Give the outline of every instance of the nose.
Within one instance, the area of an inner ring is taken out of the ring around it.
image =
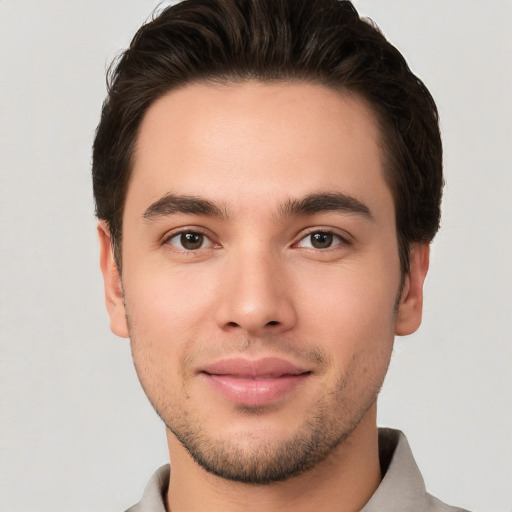
[[[225,262],[224,271],[220,286],[222,290],[216,306],[216,318],[218,326],[222,329],[230,331],[235,330],[242,331],[251,336],[257,337],[291,330],[298,320],[293,300],[293,285],[287,278],[287,274],[284,263],[280,259],[278,255],[272,255],[263,251],[244,253],[238,253]]]

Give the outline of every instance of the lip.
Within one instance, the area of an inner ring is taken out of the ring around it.
[[[264,406],[278,401],[301,386],[307,378],[311,375],[311,371],[279,358],[264,358],[256,360],[252,360],[241,358],[230,358],[221,360],[205,366],[201,372],[212,387],[231,402],[248,406]]]

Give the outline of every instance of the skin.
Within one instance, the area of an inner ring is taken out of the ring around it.
[[[360,511],[380,483],[376,419],[376,399],[389,363],[395,334],[404,335],[415,331],[421,322],[422,290],[428,267],[428,245],[411,246],[411,271],[404,277],[400,272],[393,199],[384,178],[379,133],[373,113],[361,98],[309,83],[265,84],[250,82],[236,85],[194,84],[169,93],[150,106],[140,128],[123,218],[122,279],[113,260],[108,229],[103,221],[98,226],[107,306],[114,334],[131,339],[133,357],[140,381],[151,402],[166,424],[172,474],[166,506],[174,512],[203,510]],[[233,403],[206,382],[202,367],[215,361],[236,356],[251,359],[276,356],[308,370],[306,381],[271,403],[256,408]],[[240,482],[201,468],[176,436],[205,461],[233,465],[235,453],[241,469],[253,468],[255,474],[305,452],[306,471],[267,485]],[[314,211],[285,211],[288,206],[316,193],[348,196],[367,208],[367,214],[350,208]],[[153,206],[169,194],[208,200],[216,211],[185,212]],[[181,233],[199,233],[205,237],[197,250],[184,248]],[[311,233],[333,233],[331,246],[314,247]],[[306,449],[304,439],[317,441],[317,450]]]

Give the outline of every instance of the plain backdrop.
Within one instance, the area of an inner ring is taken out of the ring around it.
[[[157,5],[153,0],[0,0],[0,163],[1,167],[0,364],[0,508],[1,512],[62,511],[120,511],[137,501],[150,474],[168,459],[163,426],[147,402],[134,373],[127,341],[116,338],[109,332],[99,268],[90,176],[91,145],[105,91],[105,68]],[[512,177],[512,2],[508,0],[356,0],[360,13],[371,17],[405,56],[413,70],[424,79],[439,104],[445,149],[446,184],[442,228],[433,245],[431,269],[426,285],[424,324],[417,334],[397,341],[391,367],[380,398],[379,424],[404,429],[431,493],[448,502],[480,512],[512,511]]]

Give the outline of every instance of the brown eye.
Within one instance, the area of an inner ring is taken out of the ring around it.
[[[192,250],[199,249],[202,245],[204,240],[204,236],[199,233],[184,233],[180,235],[180,240],[181,244],[184,248],[188,250]]]
[[[208,240],[206,236],[201,233],[195,232],[182,232],[184,233],[179,233],[171,237],[168,241],[169,244],[182,250],[190,251],[197,250],[203,248]]]
[[[300,240],[297,246],[302,248],[315,249],[320,250],[333,248],[347,243],[345,239],[341,236],[337,234],[327,231],[317,231],[315,232],[311,232]]]
[[[314,233],[310,235],[311,244],[313,248],[319,249],[323,249],[331,247],[333,240],[333,233],[328,233],[320,232],[318,233]]]

